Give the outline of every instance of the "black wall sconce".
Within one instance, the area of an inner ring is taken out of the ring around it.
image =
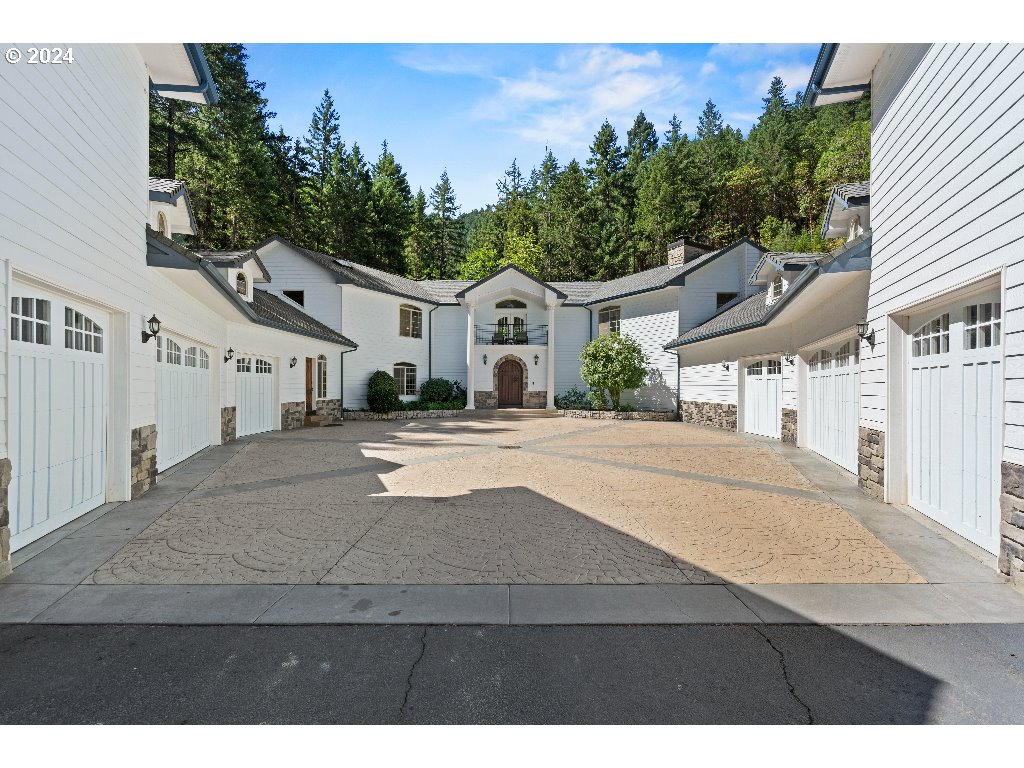
[[[487,354],[483,354],[483,364],[486,365],[488,360]]]
[[[722,360],[721,365],[724,370],[729,371],[730,369],[730,363],[723,361]]]
[[[869,327],[869,325],[866,321],[857,323],[856,329],[858,335],[862,340],[867,342],[872,349],[875,345],[875,331]]]
[[[226,352],[224,359],[225,363],[230,361],[234,356],[234,350],[230,347]]]
[[[294,368],[297,364],[297,358],[293,356],[290,360],[289,362],[290,368]]]
[[[154,314],[147,322],[148,332],[145,330],[142,331],[142,342],[147,343],[149,339],[157,336],[160,332],[161,322]]]
[[[783,356],[787,364],[794,365],[795,357],[793,354],[785,353]]]
[[[539,364],[539,354],[535,354],[534,357],[534,362],[535,366]]]

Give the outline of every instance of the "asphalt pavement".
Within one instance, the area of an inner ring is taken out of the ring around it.
[[[328,626],[53,626],[24,624],[0,626],[0,723],[921,723],[1024,723],[1024,626],[987,624],[923,626],[707,625],[659,626],[464,626],[442,625]]]

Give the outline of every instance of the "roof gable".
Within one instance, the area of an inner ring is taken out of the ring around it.
[[[490,275],[479,280],[455,294],[455,299],[467,299],[470,293],[475,293],[489,283],[496,281],[502,282],[500,278],[512,273],[546,292],[550,291],[556,299],[563,301],[568,297],[565,293],[544,282],[514,264],[508,264]]]

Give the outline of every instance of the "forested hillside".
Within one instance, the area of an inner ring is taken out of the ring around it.
[[[496,180],[496,201],[482,210],[462,211],[452,182],[444,172],[432,189],[413,192],[400,163],[386,145],[387,126],[381,126],[381,145],[368,154],[357,144],[344,141],[344,123],[326,89],[302,138],[272,131],[262,83],[249,79],[243,45],[213,44],[203,46],[222,97],[216,107],[191,106],[153,96],[151,109],[150,174],[181,179],[188,184],[200,231],[189,245],[199,248],[246,248],[277,232],[299,245],[415,278],[478,278],[509,262],[548,280],[609,279],[664,263],[667,244],[681,235],[718,246],[745,234],[775,250],[820,251],[832,247],[817,236],[831,185],[869,178],[869,100],[809,109],[798,105],[799,93],[790,98],[780,78],[772,80],[760,118],[747,134],[725,123],[715,105],[708,100],[693,136],[683,133],[676,117],[662,136],[641,111],[623,139],[607,121],[597,129],[587,158],[560,160],[549,151],[528,171],[513,158],[503,178]]]

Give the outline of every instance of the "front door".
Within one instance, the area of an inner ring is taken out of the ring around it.
[[[307,414],[312,414],[314,411],[313,386],[314,378],[314,360],[307,357],[305,361],[305,401]]]
[[[523,407],[523,370],[519,363],[513,360],[505,360],[498,369],[498,407]]]

